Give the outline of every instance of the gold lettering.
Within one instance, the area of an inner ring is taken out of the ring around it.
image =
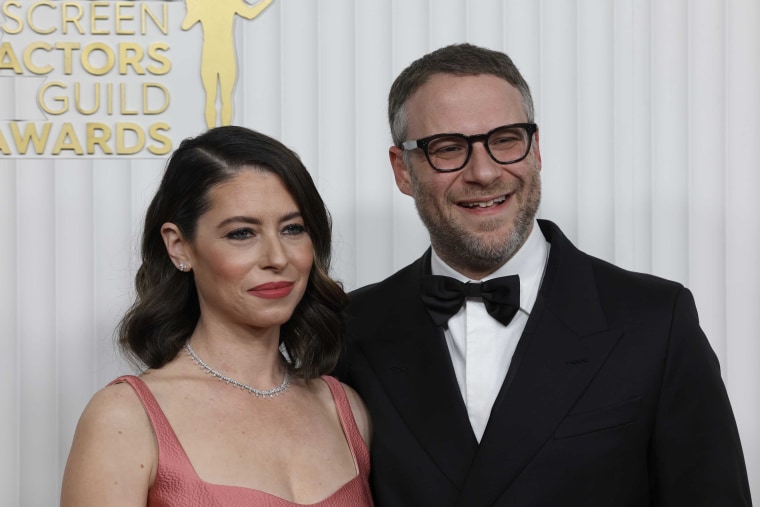
[[[152,145],[148,146],[148,151],[155,155],[160,156],[168,154],[172,149],[171,140],[160,132],[165,132],[170,130],[170,125],[160,122],[150,125],[149,130],[149,136],[155,141],[162,143],[158,146]]]
[[[163,10],[162,14],[163,18],[161,24],[155,14],[151,11],[148,2],[143,2],[141,5],[141,32],[144,36],[147,33],[146,20],[150,18],[163,35],[168,35],[168,5],[164,1],[162,4]]]
[[[0,152],[1,150],[4,155],[10,155],[11,153],[10,148],[1,130],[0,132]]]
[[[163,85],[159,83],[143,83],[143,114],[150,115],[160,114],[167,110],[170,102],[170,95],[168,89]],[[162,93],[163,103],[160,107],[154,109],[150,108],[149,91],[152,88],[158,89]]]
[[[52,125],[49,121],[43,124],[42,132],[38,134],[34,123],[26,123],[23,135],[19,130],[19,124],[11,121],[10,126],[16,147],[19,154],[26,154],[30,140],[33,144],[35,153],[39,155],[44,153],[44,151]]]
[[[62,2],[61,6],[62,16],[61,22],[63,34],[68,34],[68,25],[72,23],[79,34],[84,35],[85,31],[81,28],[80,22],[84,15],[82,6],[76,2]],[[70,7],[74,8],[76,14],[72,17],[69,16],[68,11]]]
[[[99,30],[96,26],[96,22],[100,20],[108,20],[108,14],[97,14],[96,10],[100,7],[108,7],[110,2],[98,1],[91,1],[90,4],[91,31],[91,35],[106,35],[110,34],[108,29]]]
[[[134,154],[142,150],[145,144],[145,133],[139,125],[135,123],[117,123],[116,126],[117,155],[129,155]],[[128,146],[126,142],[126,136],[127,132],[133,132],[136,136],[136,143],[132,146]]]
[[[50,64],[39,67],[34,64],[32,60],[32,52],[39,50],[43,50],[49,52],[54,48],[49,44],[45,42],[34,42],[25,47],[23,59],[25,67],[34,74],[41,75],[48,74],[53,71],[53,67]]]
[[[87,129],[87,154],[94,154],[96,144],[102,150],[103,154],[110,155],[114,153],[107,143],[110,139],[111,135],[111,129],[106,124],[100,123],[87,123],[86,127]]]
[[[120,96],[121,100],[120,105],[121,103],[120,113],[123,115],[137,115],[139,111],[135,110],[128,110],[126,102],[127,91],[125,83],[120,83]]]
[[[2,11],[6,18],[16,22],[16,27],[12,28],[7,26],[7,22],[0,27],[0,29],[6,33],[13,35],[21,32],[24,26],[22,18],[10,11],[10,6],[21,8],[20,2],[16,0],[8,0],[3,3]]]
[[[17,74],[23,74],[23,70],[18,60],[10,42],[4,42],[0,44],[0,70],[5,69],[12,69]]]
[[[35,33],[42,34],[49,34],[55,32],[55,27],[51,27],[44,29],[37,27],[33,22],[33,17],[34,13],[38,7],[43,6],[49,7],[51,9],[56,9],[55,4],[49,1],[39,1],[39,2],[32,4],[27,12],[27,24]]]
[[[115,57],[112,49],[105,43],[98,42],[89,44],[82,49],[81,62],[85,70],[90,74],[100,76],[109,72],[114,68]],[[91,64],[90,59],[90,55],[96,51],[101,51],[106,57],[106,63],[101,67],[96,67]]]
[[[92,108],[86,111],[81,105],[81,86],[79,82],[74,84],[75,102],[75,107],[78,112],[84,115],[91,115],[98,111],[100,107],[100,83],[95,83],[93,97],[94,95],[94,104]]]
[[[132,66],[138,75],[144,75],[145,71],[142,67],[140,63],[144,55],[144,50],[138,43],[119,43],[119,73],[126,76],[128,67]]]
[[[113,83],[107,83],[107,111],[108,115],[113,115]]]
[[[72,124],[67,122],[63,124],[55,144],[51,153],[53,155],[57,155],[64,150],[69,150],[73,151],[78,155],[83,155],[84,152]]]
[[[77,42],[56,42],[55,48],[59,50],[63,50],[64,54],[64,75],[72,75],[73,55],[73,51],[80,49],[81,45]]]
[[[38,94],[38,103],[43,110],[45,112],[52,115],[59,115],[68,111],[68,97],[64,95],[60,95],[52,97],[53,102],[61,103],[61,107],[57,109],[52,109],[45,100],[45,94],[47,90],[54,87],[66,90],[66,84],[62,82],[52,82],[48,83],[45,83],[41,88]]]
[[[116,27],[116,34],[121,35],[134,35],[135,31],[132,29],[130,30],[122,28],[122,21],[130,21],[134,20],[134,16],[125,14],[122,13],[122,8],[126,8],[131,11],[134,6],[133,2],[116,2],[115,6],[116,8],[116,19],[115,23]]]
[[[169,50],[169,45],[162,42],[154,42],[148,48],[148,56],[153,60],[162,65],[158,66],[151,64],[146,67],[149,72],[154,75],[166,75],[171,69],[171,62],[168,57],[164,54],[161,53]]]

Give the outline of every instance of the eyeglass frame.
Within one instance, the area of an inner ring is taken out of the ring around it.
[[[442,133],[436,134],[415,140],[409,140],[402,142],[400,148],[409,151],[416,149],[421,149],[432,169],[440,173],[444,173],[455,172],[463,169],[467,164],[472,154],[474,142],[482,142],[491,159],[500,164],[505,165],[517,163],[525,159],[530,152],[532,145],[532,140],[538,129],[537,123],[515,123],[499,126],[485,133],[477,134],[468,136],[460,133]],[[506,128],[523,128],[528,134],[528,139],[526,152],[520,157],[514,160],[506,162],[499,161],[493,154],[488,145],[488,139],[493,133]],[[431,160],[428,150],[428,146],[431,141],[450,136],[456,136],[465,140],[468,146],[468,152],[462,165],[456,168],[450,169],[440,169],[436,167]]]

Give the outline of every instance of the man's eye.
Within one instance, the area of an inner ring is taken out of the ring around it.
[[[463,153],[466,153],[467,149],[466,145],[453,143],[449,144],[437,144],[429,148],[429,154],[435,157],[450,158],[456,156],[458,156]]]
[[[493,146],[496,145],[513,144],[521,141],[520,137],[505,135],[501,135],[503,136],[496,137],[489,140],[489,144]]]

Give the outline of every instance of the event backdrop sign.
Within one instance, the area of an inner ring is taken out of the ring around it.
[[[119,156],[164,157],[174,149],[180,140],[208,127],[230,124],[233,120],[235,86],[237,75],[235,36],[236,24],[236,16],[250,21],[262,13],[272,0],[264,0],[252,5],[243,1],[207,2],[200,0],[173,2],[6,0],[0,3],[0,150],[5,157],[112,157]]]
[[[114,345],[114,328],[132,300],[142,221],[169,154],[183,138],[228,121],[273,135],[300,154],[333,216],[333,275],[351,289],[381,280],[419,256],[430,243],[410,198],[397,191],[388,161],[387,95],[394,78],[414,59],[442,45],[464,41],[508,52],[523,73],[533,92],[543,160],[541,217],[554,220],[581,249],[623,267],[680,281],[694,292],[702,324],[718,357],[738,423],[755,499],[760,496],[760,339],[760,268],[756,253],[760,246],[760,47],[760,2],[754,0],[641,1],[637,0],[276,0],[267,6],[264,0],[164,0],[142,1],[0,0],[0,209],[0,506],[57,506],[61,478],[77,420],[94,392],[128,369]],[[196,8],[214,4],[212,13]]]

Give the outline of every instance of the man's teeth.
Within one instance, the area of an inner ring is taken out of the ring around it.
[[[469,208],[477,208],[475,207],[485,208],[489,207],[493,205],[502,203],[506,200],[506,196],[501,196],[503,197],[496,198],[485,202],[465,204],[462,206]]]

